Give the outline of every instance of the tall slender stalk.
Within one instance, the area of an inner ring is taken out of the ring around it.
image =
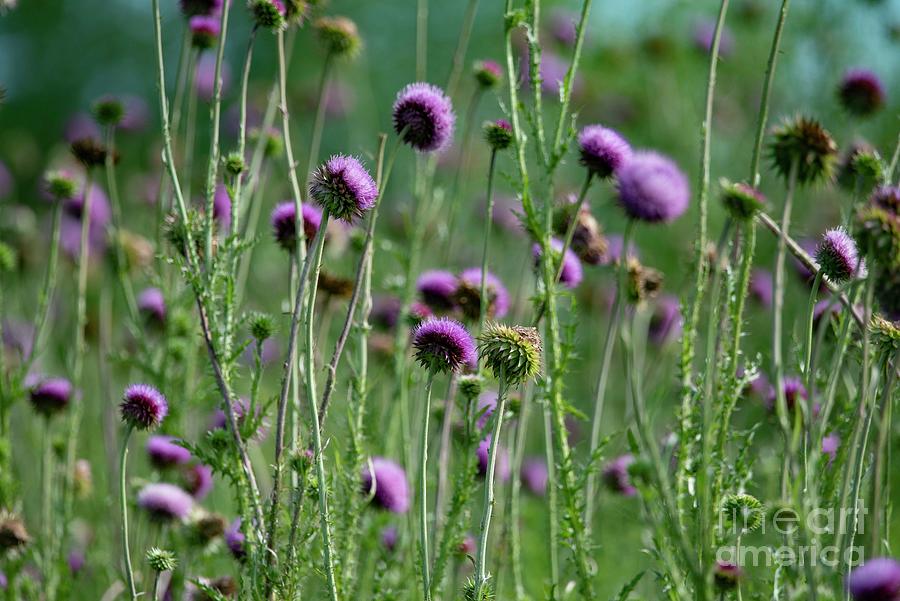
[[[493,426],[491,436],[487,467],[485,475],[485,492],[483,512],[480,528],[474,579],[474,599],[483,599],[488,576],[486,570],[486,562],[491,519],[495,502],[494,484],[498,449],[502,443],[500,437],[504,414],[506,409],[507,385],[505,374],[501,368],[498,386],[498,394],[496,407],[493,413]]]
[[[492,149],[489,162],[487,182],[487,212],[485,220],[485,227],[481,267],[481,277],[479,299],[479,317],[480,331],[484,330],[488,307],[487,296],[487,278],[489,258],[491,227],[492,229],[494,202],[493,187],[496,158],[497,151]]]
[[[328,94],[329,77],[333,60],[332,52],[328,52],[324,59],[321,76],[319,84],[319,92],[317,100],[315,118],[312,130],[308,162],[306,185],[308,187],[310,178],[315,168],[317,167],[323,129],[325,122],[325,115],[326,101]]]
[[[28,356],[23,365],[23,373],[27,373],[30,369],[36,356],[43,344],[44,329],[48,320],[57,284],[57,277],[62,207],[63,199],[56,198],[54,202],[51,231],[50,253],[43,283],[38,298],[31,344]]]
[[[419,551],[421,574],[423,585],[423,599],[427,601],[431,600],[431,585],[428,536],[427,469],[429,430],[429,421],[431,409],[431,400],[434,375],[434,371],[429,369],[425,385],[425,402],[419,449],[419,471],[418,475],[419,495]]]
[[[127,481],[126,470],[127,466],[128,444],[133,428],[128,426],[123,437],[120,458],[120,476],[119,483],[120,505],[120,510],[122,521],[122,544],[125,563],[125,574],[130,594],[132,601],[136,601],[138,598],[134,577],[129,542],[129,531],[127,497]]]

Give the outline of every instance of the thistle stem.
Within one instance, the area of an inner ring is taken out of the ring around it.
[[[120,478],[119,482],[120,504],[120,509],[122,521],[122,542],[125,565],[126,578],[132,601],[136,601],[138,597],[134,579],[132,563],[129,544],[129,529],[127,499],[126,474],[128,447],[128,443],[134,427],[128,426],[123,437],[120,459]]]
[[[326,101],[328,94],[328,89],[329,77],[333,60],[332,53],[328,52],[324,59],[321,76],[319,84],[319,90],[309,152],[306,185],[308,189],[309,183],[309,179],[312,175],[313,171],[317,167],[322,135],[325,122],[325,113]]]
[[[57,284],[57,277],[62,207],[63,199],[57,198],[54,203],[52,222],[50,249],[50,255],[42,287],[38,299],[34,330],[28,358],[24,363],[23,374],[29,371],[38,352],[38,347],[42,346],[44,329],[49,317],[50,309]]]
[[[434,375],[434,371],[429,369],[425,385],[425,400],[423,420],[421,429],[418,483],[419,487],[419,502],[420,552],[421,574],[423,583],[424,601],[431,601],[431,587],[428,534],[427,472],[429,421],[431,409],[431,400]]]
[[[497,451],[501,444],[500,436],[506,404],[507,390],[507,384],[503,367],[501,369],[498,385],[498,395],[496,407],[494,413],[493,426],[489,446],[488,462],[485,477],[485,492],[483,513],[481,521],[474,580],[474,599],[484,599],[484,590],[488,577],[486,570],[486,562],[491,520],[495,501],[494,484],[496,469]]]
[[[487,278],[489,258],[491,227],[492,229],[494,203],[493,188],[494,175],[496,160],[496,150],[492,150],[489,163],[487,182],[487,211],[485,221],[485,227],[481,268],[481,275],[479,301],[479,317],[480,331],[484,330],[488,307],[489,303],[487,297]]]

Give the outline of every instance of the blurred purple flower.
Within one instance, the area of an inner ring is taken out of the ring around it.
[[[167,311],[163,293],[159,288],[153,287],[142,290],[139,294],[137,300],[137,306],[140,312],[144,314],[148,319],[156,325],[162,325],[165,323]]]
[[[181,488],[169,483],[150,483],[140,490],[137,497],[137,505],[149,513],[152,518],[157,521],[164,521],[183,520],[189,515],[193,507],[193,498]]]
[[[186,488],[193,498],[198,501],[203,500],[213,488],[212,468],[206,465],[200,464],[195,464],[186,468],[183,473]]]
[[[559,277],[559,282],[566,288],[572,289],[578,286],[581,282],[583,278],[583,272],[581,261],[569,247],[565,253],[562,264],[562,270]],[[554,268],[556,268],[557,257],[562,251],[564,245],[563,241],[556,238],[551,239],[551,246],[554,252]],[[535,265],[538,269],[542,252],[539,244],[535,243],[532,247],[532,255],[535,260]]]
[[[199,97],[204,101],[208,102],[212,100],[215,90],[215,75],[216,57],[214,53],[204,53],[197,62],[194,84]],[[231,79],[231,71],[227,62],[223,62],[221,66],[222,92],[223,96],[225,95]]]
[[[502,445],[497,449],[496,458],[496,475],[501,481],[505,482],[509,480],[510,474],[509,456],[506,448]],[[480,442],[476,451],[478,462],[478,472],[480,476],[484,477],[487,472],[492,435],[489,435]]]
[[[691,194],[689,185],[684,174],[671,159],[652,151],[639,151],[617,171],[618,195],[619,203],[630,218],[650,223],[670,222],[681,216],[687,209]]]
[[[683,320],[680,310],[680,301],[675,295],[662,295],[656,301],[649,326],[648,335],[649,340],[654,344],[661,345],[680,336],[682,330]]]
[[[546,462],[543,458],[537,457],[531,457],[524,460],[521,470],[521,479],[527,490],[533,494],[539,496],[545,496],[548,480],[548,472]]]
[[[751,273],[751,277],[749,285],[749,292],[750,296],[764,307],[769,309],[772,305],[773,299],[773,281],[771,272],[764,269],[754,269]]]
[[[823,437],[821,445],[821,452],[829,458],[828,465],[830,466],[836,458],[839,446],[840,446],[840,438],[838,434],[833,433]]]
[[[628,471],[629,467],[635,460],[633,456],[629,454],[625,454],[618,457],[609,462],[602,472],[602,477],[607,486],[613,491],[627,497],[634,496],[638,491],[631,483]]]
[[[70,118],[65,127],[64,133],[64,137],[67,142],[72,143],[77,140],[90,138],[99,140],[103,138],[102,132],[93,117],[87,113],[77,113]]]
[[[396,526],[391,525],[386,527],[381,531],[380,540],[385,549],[389,552],[393,552],[396,548],[398,540],[399,534],[398,530]]]
[[[711,53],[716,27],[716,20],[704,19],[695,23],[692,36],[694,46],[699,50],[707,54]],[[732,32],[727,26],[723,26],[720,38],[719,53],[719,58],[730,56],[734,49],[734,37]]]
[[[431,309],[437,312],[449,312],[455,307],[454,294],[457,288],[457,279],[455,275],[446,270],[430,270],[422,273],[417,280],[416,288],[422,299]]]
[[[850,573],[847,579],[847,587],[853,597],[854,601],[896,601],[900,596],[900,563],[891,558],[881,557],[867,560],[862,566],[854,568]]]
[[[382,457],[373,457],[371,461],[371,472],[369,463],[364,464],[361,473],[362,494],[367,495],[371,494],[373,483],[375,488],[374,501],[380,507],[393,513],[404,513],[409,509],[410,501],[410,493],[405,471],[398,463]]]
[[[147,438],[146,451],[151,462],[157,469],[164,469],[188,463],[191,458],[191,454],[189,450],[177,443],[177,439],[173,436],[159,435],[154,435]]]
[[[238,516],[226,529],[223,536],[227,547],[234,557],[239,561],[243,561],[246,557],[245,540],[245,536],[242,532],[241,528],[242,520]]]

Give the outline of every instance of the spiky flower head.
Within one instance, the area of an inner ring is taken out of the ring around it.
[[[473,578],[469,578],[464,586],[464,601],[494,601],[495,597],[492,581],[487,581],[482,584],[480,595],[477,591],[477,586],[475,581]],[[490,574],[486,575],[489,579]]]
[[[690,189],[685,175],[672,160],[660,154],[650,151],[639,151],[617,171],[618,197],[619,203],[630,218],[651,223],[668,223],[681,216],[687,208],[690,200]]]
[[[742,570],[736,565],[732,563],[719,561],[715,565],[713,574],[715,586],[721,591],[729,591],[735,589],[743,574]]]
[[[486,314],[490,319],[502,319],[508,313],[510,305],[510,299],[508,291],[499,278],[491,272],[487,272],[484,276],[487,299],[481,299],[482,270],[477,267],[467,269],[460,273],[455,294],[455,302],[466,319],[473,320],[480,319],[481,302],[488,302]]]
[[[584,166],[595,176],[602,179],[609,178],[632,157],[632,149],[628,142],[616,131],[597,124],[585,126],[578,135],[578,141],[580,156],[580,163]]]
[[[626,265],[627,269],[626,278],[626,287],[625,292],[628,302],[635,304],[647,301],[656,297],[662,287],[663,281],[663,274],[659,271],[653,268],[642,265],[636,258],[629,258]]]
[[[296,226],[296,209],[294,201],[286,201],[277,205],[272,212],[270,220],[276,242],[286,251],[293,252],[296,246],[297,233]],[[302,222],[306,244],[310,245],[321,224],[322,212],[318,207],[304,203],[301,206]]]
[[[44,182],[45,188],[52,198],[56,200],[66,200],[75,197],[78,192],[78,185],[70,172],[61,170],[49,171],[44,175]]]
[[[144,384],[132,384],[125,389],[120,407],[121,416],[124,422],[131,427],[141,430],[149,430],[158,427],[168,412],[168,404],[166,398],[154,387]]]
[[[848,192],[864,194],[869,194],[877,184],[884,179],[885,164],[877,150],[865,143],[855,143],[843,154],[840,160],[837,175],[838,184]]]
[[[465,326],[458,321],[447,318],[428,318],[418,325],[412,334],[412,345],[416,351],[416,358],[423,367],[433,372],[457,372],[464,366],[475,363],[477,359],[475,342]]]
[[[147,561],[151,567],[156,572],[161,572],[174,570],[178,564],[177,558],[172,551],[161,549],[157,547],[151,547],[146,554]]]
[[[249,7],[257,26],[267,29],[274,30],[278,30],[284,28],[286,24],[286,8],[281,0],[251,0]]]
[[[377,185],[360,161],[354,157],[343,155],[333,155],[313,173],[309,186],[309,196],[332,216],[349,222],[362,215],[374,206],[378,195]]]
[[[886,356],[890,356],[900,349],[900,322],[894,322],[886,319],[879,315],[873,315],[872,319],[869,326],[869,330],[872,334],[874,343]]]
[[[831,180],[837,160],[837,145],[829,132],[818,121],[806,117],[798,116],[786,120],[779,126],[774,129],[769,149],[774,168],[783,178],[788,179],[795,164],[796,166],[796,177],[799,184],[806,185],[825,180]]]
[[[273,334],[275,330],[275,324],[272,316],[266,313],[258,312],[254,312],[250,317],[249,321],[251,334],[258,343],[260,343],[270,338]]]
[[[459,376],[457,380],[460,393],[464,399],[474,399],[481,395],[484,389],[485,380],[480,374],[464,374]]]
[[[867,117],[872,115],[880,109],[885,103],[885,91],[881,80],[874,72],[867,69],[851,69],[845,73],[838,87],[838,97],[843,108],[848,112],[859,117]]]
[[[765,509],[762,503],[751,495],[743,493],[729,495],[723,500],[722,512],[726,524],[736,529],[738,534],[744,534],[758,530],[762,526],[765,515]]]
[[[488,89],[497,87],[502,83],[503,79],[502,69],[498,63],[492,60],[477,60],[473,66],[473,74],[476,81],[481,88]]]
[[[326,16],[315,20],[314,27],[319,40],[326,52],[335,57],[343,57],[354,58],[358,53],[362,44],[356,23],[350,19],[342,16]]]
[[[93,106],[92,110],[94,117],[99,124],[103,126],[115,126],[120,124],[125,115],[125,108],[121,99],[114,96],[104,96],[96,101]]]
[[[85,137],[74,140],[71,145],[71,151],[74,157],[83,165],[88,168],[101,166],[105,163],[107,155],[107,150],[105,146],[97,140],[91,137]]]
[[[192,36],[192,45],[201,51],[212,48],[216,43],[221,32],[221,19],[216,15],[197,15],[190,18],[189,22],[189,26]]]
[[[38,382],[29,390],[29,399],[35,411],[48,418],[59,413],[68,407],[74,394],[74,389],[70,381],[63,378],[48,378]]]
[[[847,587],[854,601],[893,601],[900,597],[900,562],[892,558],[884,557],[880,557],[867,560],[862,566],[857,567],[851,571],[847,579]]]
[[[395,132],[402,137],[403,141],[419,151],[425,153],[444,150],[449,144],[452,138],[455,122],[455,116],[450,98],[439,87],[423,82],[417,82],[408,85],[399,91],[393,107],[393,121]]]
[[[484,138],[490,148],[494,151],[500,151],[505,150],[510,147],[513,141],[513,132],[510,124],[505,119],[499,119],[495,121],[486,121],[483,125],[482,129]]]
[[[11,513],[4,511],[0,511],[0,555],[6,552],[15,551],[28,544],[32,540],[21,518]]]
[[[241,154],[238,151],[234,151],[227,154],[223,160],[223,165],[226,173],[232,176],[237,176],[246,170],[246,164]]]
[[[535,328],[518,326],[508,326],[496,323],[486,324],[484,332],[479,336],[479,351],[487,367],[497,379],[504,378],[509,384],[517,384],[532,378],[539,372],[542,346],[540,335]]]
[[[827,230],[816,250],[816,258],[825,276],[835,283],[841,283],[854,277],[865,270],[863,262],[859,255],[856,243],[847,231],[842,227]]]
[[[721,190],[721,202],[733,219],[744,222],[751,219],[766,206],[766,198],[760,191],[744,183],[733,183],[723,177],[720,181]]]
[[[151,518],[160,522],[183,520],[187,518],[193,508],[194,502],[192,497],[187,492],[175,485],[167,483],[150,483],[140,490],[137,497],[138,506],[148,512]]]

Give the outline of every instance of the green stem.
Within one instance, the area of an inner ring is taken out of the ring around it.
[[[50,416],[45,416],[43,422],[44,430],[43,434],[42,481],[42,516],[43,522],[42,558],[45,572],[44,576],[49,582],[54,579],[52,528],[52,505],[53,497],[52,474],[52,459],[53,453],[51,435]]]
[[[571,247],[575,232],[577,228],[580,211],[593,178],[593,174],[589,169],[574,207],[574,212],[570,217],[566,232],[564,236],[563,245],[559,254],[559,262],[557,267],[555,280],[557,281],[561,278],[565,263],[565,255]]]
[[[601,425],[611,361],[623,314],[625,277],[627,273],[627,250],[631,242],[635,221],[628,220],[623,236],[623,250],[617,273],[617,283],[615,295],[605,339],[600,371],[595,389],[594,402],[594,410],[592,419],[589,457],[593,458],[599,446]],[[585,497],[585,510],[584,519],[586,526],[590,529],[593,519],[597,473],[594,465],[590,467],[587,479]]]
[[[483,512],[480,529],[474,580],[474,599],[484,599],[484,590],[488,577],[486,570],[486,563],[490,526],[495,501],[494,484],[498,449],[501,445],[500,435],[506,406],[507,384],[504,372],[502,368],[499,377],[497,403],[493,415],[493,427],[489,445],[488,463],[485,475],[485,492]]]
[[[133,429],[132,426],[128,426],[123,437],[122,446],[120,457],[120,478],[119,483],[120,503],[120,507],[122,522],[122,542],[125,565],[126,578],[132,601],[136,601],[138,598],[134,577],[129,544],[129,529],[127,499],[126,473],[128,449],[128,443]]]
[[[881,541],[890,539],[881,535],[882,524],[888,524],[888,517],[885,513],[886,508],[890,506],[890,482],[885,480],[885,473],[891,473],[885,470],[885,464],[888,456],[892,422],[892,407],[893,385],[896,378],[897,370],[896,361],[892,364],[889,359],[885,361],[888,374],[883,391],[883,399],[879,424],[879,431],[876,449],[873,482],[873,514],[872,535],[870,553],[878,557],[881,553]],[[887,500],[884,498],[887,492]]]
[[[434,372],[429,370],[425,385],[425,400],[424,413],[420,441],[419,472],[418,476],[419,492],[419,506],[420,548],[419,552],[424,596],[425,601],[429,601],[431,597],[431,587],[429,553],[428,532],[427,474],[429,420],[431,409],[431,400]]]
[[[450,74],[448,79],[447,90],[449,96],[453,98],[457,89],[462,71],[477,11],[479,0],[469,0],[467,6],[464,16],[463,23],[457,45],[454,55]]]
[[[328,84],[331,67],[333,60],[332,54],[330,52],[325,55],[319,86],[319,92],[317,100],[315,118],[312,133],[308,160],[307,177],[306,182],[307,188],[313,172],[318,165],[318,159],[325,120],[326,99],[328,94]]]
[[[125,297],[127,307],[133,324],[139,323],[138,311],[132,282],[128,279],[126,258],[123,251],[121,202],[119,196],[115,170],[115,126],[108,126],[106,142],[107,150],[105,166],[112,218],[113,241],[116,255],[116,274]]]
[[[57,277],[59,250],[60,230],[63,199],[55,199],[53,211],[50,250],[50,255],[47,268],[38,301],[31,347],[28,358],[24,363],[24,374],[30,369],[38,352],[38,347],[42,346],[44,329],[49,317],[50,309],[57,284]]]
[[[806,316],[804,339],[804,373],[806,380],[806,389],[812,392],[815,378],[812,369],[813,326],[815,306],[823,276],[822,270],[815,275],[808,301]],[[823,318],[827,319],[827,314],[823,314]]]
[[[576,38],[572,60],[563,81],[563,93],[559,116],[554,137],[553,160],[552,168],[555,168],[562,156],[562,149],[567,123],[567,114],[569,109],[574,78],[580,61],[591,7],[593,0],[584,0],[582,6],[580,17],[576,30]]]
[[[487,181],[487,211],[485,221],[485,227],[481,268],[481,278],[479,300],[480,298],[479,306],[480,318],[479,316],[480,331],[484,330],[488,307],[487,290],[487,278],[489,258],[490,238],[493,219],[492,220],[494,204],[493,186],[496,156],[496,150],[492,150],[490,157]]]

